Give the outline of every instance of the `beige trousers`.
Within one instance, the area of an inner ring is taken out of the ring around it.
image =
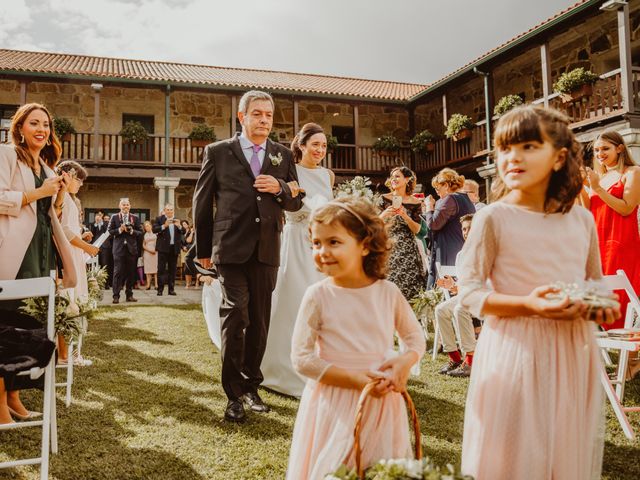
[[[459,297],[455,296],[438,305],[435,310],[435,316],[442,340],[444,352],[452,352],[458,349],[456,336],[454,328],[455,321],[455,329],[459,332],[461,345],[460,347],[464,354],[475,351],[476,344],[476,340],[472,317],[471,313],[464,309],[458,302]]]

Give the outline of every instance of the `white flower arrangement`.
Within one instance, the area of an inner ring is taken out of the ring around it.
[[[369,177],[361,176],[356,176],[352,179],[341,183],[334,188],[334,194],[335,198],[354,197],[367,199],[377,206],[379,203],[380,195],[373,192],[371,188],[371,181]]]
[[[465,476],[460,473],[449,463],[444,469],[437,466],[427,457],[420,460],[410,459],[401,459],[381,460],[367,469],[364,476],[365,480],[472,480],[472,476]],[[354,470],[349,470],[343,465],[335,472],[324,477],[324,480],[359,480]]]
[[[597,310],[609,308],[614,309],[619,308],[620,304],[613,293],[605,288],[597,281],[587,281],[582,285],[575,283],[556,282],[550,285],[558,290],[558,292],[545,295],[546,299],[554,301],[561,300],[566,296],[571,302],[575,302],[579,301],[587,305],[587,319],[596,314]]]
[[[413,298],[409,302],[418,319],[424,318],[435,321],[435,309],[438,304],[444,301],[444,292],[438,287],[428,290],[422,290]]]
[[[283,160],[282,153],[280,152],[279,151],[277,155],[269,154],[269,158],[273,166],[277,166],[281,164]]]

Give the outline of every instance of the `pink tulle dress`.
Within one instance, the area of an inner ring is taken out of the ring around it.
[[[462,456],[462,471],[478,480],[516,479],[539,480],[568,480],[600,478],[603,418],[602,389],[598,377],[600,357],[594,338],[595,323],[584,320],[553,320],[540,317],[518,317],[512,318],[487,316],[477,345],[466,404]],[[492,291],[513,295],[527,295],[536,287],[560,281],[568,283],[602,278],[597,236],[592,215],[584,207],[575,206],[566,214],[542,214],[498,201],[484,208],[474,216],[470,235],[464,247],[459,281],[461,301],[475,316],[479,316],[486,298]]]
[[[307,379],[301,399],[293,434],[287,476],[288,480],[320,480],[344,463],[351,467],[355,466],[353,451],[353,430],[360,391],[323,384],[319,381],[331,365],[352,370],[368,370],[377,368],[394,345],[395,330],[410,350],[415,350],[422,358],[425,348],[424,336],[412,310],[397,286],[386,280],[379,280],[367,287],[352,289],[335,286],[328,277],[308,288],[302,301],[293,334],[291,359],[295,369]],[[370,398],[365,408],[362,434],[363,444],[362,464],[368,465],[380,459],[411,457],[408,419],[404,401],[399,393],[391,393],[379,398]]]

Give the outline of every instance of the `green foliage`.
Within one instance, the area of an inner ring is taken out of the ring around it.
[[[53,117],[53,123],[54,129],[57,137],[60,138],[67,134],[75,134],[76,130],[70,120],[66,118],[60,117]]]
[[[413,298],[409,302],[417,318],[435,319],[435,307],[440,303],[444,301],[444,291],[437,287],[429,290],[422,290]]]
[[[497,103],[494,108],[494,114],[499,116],[518,106],[523,104],[522,98],[518,95],[511,94],[502,97]]]
[[[380,137],[375,141],[373,145],[373,149],[378,152],[383,151],[395,152],[399,150],[401,146],[399,140],[393,135],[385,135]]]
[[[417,153],[425,153],[427,150],[427,145],[434,143],[436,136],[428,130],[423,130],[417,134],[412,138],[410,142],[410,146],[413,151]]]
[[[148,135],[147,131],[141,123],[137,121],[133,120],[125,123],[121,129],[120,134],[123,138],[123,143],[129,143],[138,144],[146,142]]]
[[[192,129],[188,136],[192,140],[199,140],[213,142],[217,140],[214,129],[210,127],[205,124],[196,124]]]
[[[66,294],[59,294],[55,296],[54,318],[55,329],[56,333],[63,335],[67,341],[76,340],[81,333],[82,329],[81,317],[84,316],[79,305],[71,301]],[[23,306],[19,309],[46,325],[48,309],[48,297],[34,297],[23,300]]]
[[[460,133],[463,129],[471,129],[475,126],[472,120],[469,116],[463,114],[454,113],[449,119],[445,133],[446,138],[452,138]]]
[[[465,476],[460,473],[450,464],[443,468],[436,466],[430,458],[427,457],[421,460],[405,459],[382,460],[370,467],[365,472],[365,480],[472,480],[474,479],[470,476]],[[337,471],[326,476],[324,480],[357,480],[356,472],[342,465]]]
[[[599,79],[598,75],[582,67],[580,67],[564,73],[563,73],[553,85],[554,91],[559,93],[568,94],[578,89],[584,85],[593,85]]]
[[[331,152],[333,151],[337,148],[339,143],[337,137],[330,135],[329,135],[325,138],[327,138],[327,150]]]

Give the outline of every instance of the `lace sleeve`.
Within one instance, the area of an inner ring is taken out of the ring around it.
[[[485,210],[475,215],[469,236],[463,248],[461,255],[462,262],[458,271],[460,272],[458,283],[460,299],[460,303],[476,317],[480,317],[486,298],[494,291],[487,285],[498,250],[496,230],[491,218]]]
[[[331,365],[317,355],[316,342],[321,329],[321,316],[319,307],[316,301],[313,297],[313,290],[307,290],[302,300],[293,333],[292,340],[291,361],[294,368],[299,374],[317,381],[319,381],[326,371]]]
[[[408,350],[412,350],[419,354],[420,359],[424,355],[426,348],[424,333],[411,307],[398,288],[397,288],[395,303],[395,327],[401,340],[406,346]]]

